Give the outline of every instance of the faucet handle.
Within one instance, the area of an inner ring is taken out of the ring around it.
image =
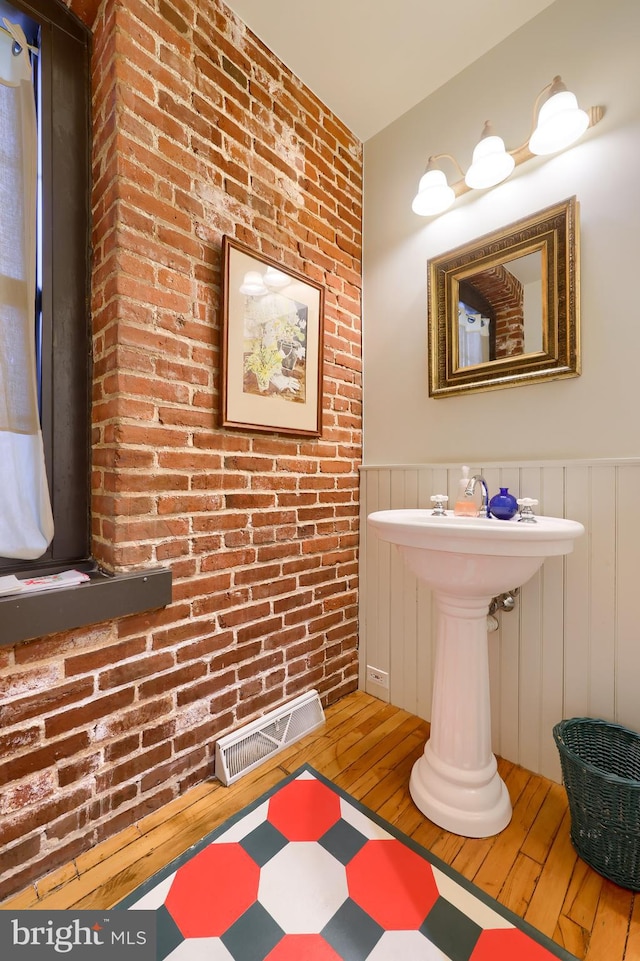
[[[537,499],[529,498],[524,497],[517,500],[517,503],[520,508],[520,516],[517,521],[521,522],[536,523],[536,519],[532,508],[539,503]]]
[[[437,494],[430,497],[431,502],[435,504],[435,507],[431,514],[434,516],[442,516],[446,514],[444,505],[448,502],[448,495]]]

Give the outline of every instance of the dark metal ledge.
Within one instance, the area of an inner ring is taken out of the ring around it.
[[[91,580],[78,586],[0,597],[0,646],[11,645],[21,641],[44,636],[166,606],[172,601],[172,571],[166,567],[130,573],[110,575],[97,571],[89,571]]]

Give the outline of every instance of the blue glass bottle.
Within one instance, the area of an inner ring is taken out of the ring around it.
[[[499,493],[493,496],[489,503],[489,509],[491,514],[499,520],[510,520],[518,511],[517,499],[511,494],[506,487],[501,487]]]

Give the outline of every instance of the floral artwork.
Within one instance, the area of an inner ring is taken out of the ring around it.
[[[302,403],[306,401],[306,342],[307,308],[281,293],[268,290],[264,294],[247,294],[244,321],[245,348],[244,361],[245,376],[242,389],[248,393],[278,391],[286,401]]]
[[[224,271],[223,426],[242,427],[315,435],[320,435],[322,366],[323,288],[303,275],[285,268],[268,258],[256,255],[249,249],[225,236],[223,243]]]

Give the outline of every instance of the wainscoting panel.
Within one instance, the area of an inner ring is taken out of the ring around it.
[[[471,473],[483,473],[492,494],[505,485],[517,496],[532,496],[540,502],[535,512],[578,519],[587,529],[569,556],[547,559],[538,573],[520,589],[514,612],[498,614],[499,630],[489,635],[493,751],[535,772],[560,781],[560,766],[552,734],[553,725],[564,716],[601,716],[640,731],[640,460],[608,460],[471,465]],[[364,466],[361,471],[361,505],[360,684],[365,691],[428,720],[430,716],[435,634],[435,614],[430,593],[405,567],[395,547],[379,540],[367,527],[366,518],[374,510],[406,507],[431,509],[430,495],[447,492],[452,507],[460,478],[460,465]],[[368,679],[367,667],[388,673],[388,688]]]

